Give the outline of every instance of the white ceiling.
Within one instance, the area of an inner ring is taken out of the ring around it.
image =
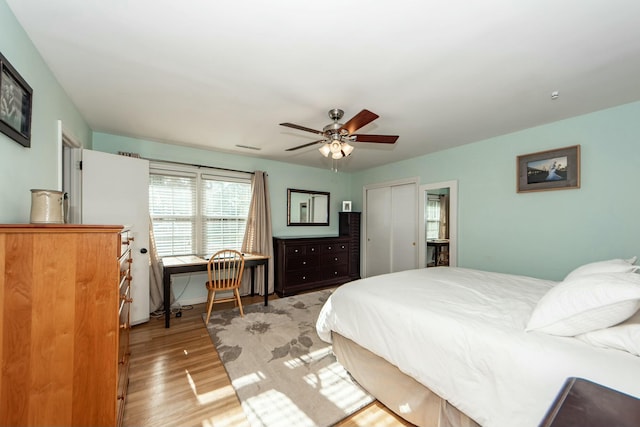
[[[319,139],[317,135],[277,125],[285,121],[319,130],[331,121],[326,114],[331,107],[345,110],[343,123],[365,107],[381,116],[358,132],[401,136],[395,145],[357,143],[353,154],[339,163],[340,170],[355,171],[448,148],[640,99],[640,0],[513,0],[321,1],[279,0],[270,2],[241,0],[6,0],[54,74],[94,131],[236,153],[329,169],[331,161],[322,157],[314,146],[289,153],[285,149]],[[235,144],[259,147],[260,151],[238,148]],[[559,91],[559,99],[551,101],[551,92]]]

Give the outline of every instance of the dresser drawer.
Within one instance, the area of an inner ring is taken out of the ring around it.
[[[287,286],[296,286],[304,284],[311,283],[316,281],[321,280],[321,276],[320,271],[316,270],[302,270],[300,271],[294,271],[285,273],[285,282]]]
[[[338,279],[342,277],[348,277],[349,273],[349,268],[348,264],[341,264],[337,265],[332,265],[322,270],[322,275],[321,280],[325,280]]]
[[[324,267],[325,266],[335,265],[342,264],[348,264],[349,260],[349,252],[335,252],[337,253],[322,254],[320,265]]]
[[[126,254],[127,252],[130,248],[131,242],[133,239],[130,234],[129,230],[124,229],[120,234],[120,247],[118,255],[118,259],[119,258]]]
[[[308,245],[287,245],[285,249],[285,253],[286,257],[296,256],[303,255],[311,255],[319,253],[319,246],[314,244],[310,244]]]
[[[299,270],[304,270],[317,267],[319,260],[317,256],[296,256],[287,258],[285,262],[285,271],[287,272]]]
[[[341,252],[343,252],[348,251],[349,247],[348,243],[342,242],[337,242],[335,243],[324,243],[321,248],[322,255],[323,254]]]

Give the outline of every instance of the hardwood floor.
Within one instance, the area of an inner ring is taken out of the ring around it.
[[[170,329],[164,328],[164,318],[159,319],[153,318],[147,323],[133,327],[131,333],[131,362],[129,376],[129,386],[125,409],[123,425],[152,427],[189,426],[209,427],[216,426],[249,426],[238,399],[204,325],[201,315],[206,310],[203,303],[190,310],[183,310],[180,318],[172,317]],[[376,401],[337,424],[342,427],[353,426],[412,426]],[[243,305],[260,302],[263,297],[243,297]],[[217,304],[214,310],[225,309],[224,304]]]

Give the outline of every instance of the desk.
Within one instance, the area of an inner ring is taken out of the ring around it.
[[[431,239],[427,241],[427,247],[434,247],[435,254],[434,261],[434,266],[449,265],[448,260],[449,239]],[[446,252],[446,263],[444,257],[441,261],[441,254],[445,254]]]
[[[177,257],[162,257],[163,269],[164,310],[165,312],[165,328],[170,328],[170,317],[171,313],[170,306],[171,278],[171,274],[189,273],[207,271],[208,260],[195,256],[179,256]],[[245,267],[251,267],[251,295],[254,295],[255,266],[265,265],[264,274],[265,290],[264,301],[264,305],[268,306],[268,264],[269,256],[258,254],[244,254],[245,263]]]

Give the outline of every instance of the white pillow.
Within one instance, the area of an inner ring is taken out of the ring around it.
[[[636,262],[637,258],[635,256],[628,260],[620,259],[615,259],[604,261],[595,262],[583,265],[570,272],[565,278],[565,280],[577,278],[577,277],[587,275],[599,273],[628,273],[633,272],[640,268],[640,266],[632,265]]]
[[[626,351],[640,357],[640,310],[634,315],[624,322],[612,327],[593,331],[578,335],[575,337],[581,340],[595,346]]]
[[[526,331],[538,331],[554,335],[573,336],[591,331],[610,327],[631,317],[640,307],[640,274],[632,273],[596,273],[561,282],[549,290],[538,302],[529,320]]]

